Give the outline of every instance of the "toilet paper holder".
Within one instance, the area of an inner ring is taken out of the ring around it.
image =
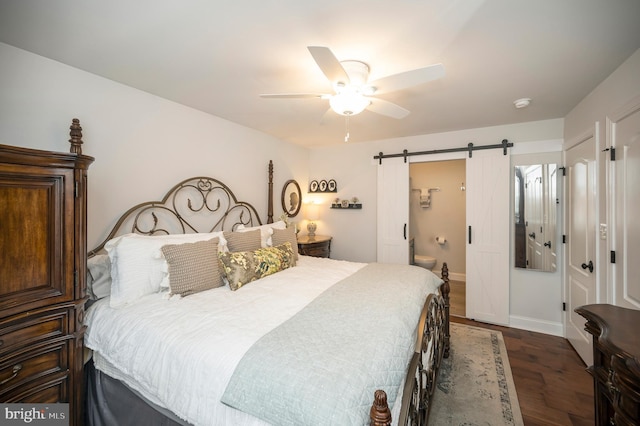
[[[436,236],[436,238],[435,239],[438,244],[442,245],[446,243],[446,238],[442,236]]]

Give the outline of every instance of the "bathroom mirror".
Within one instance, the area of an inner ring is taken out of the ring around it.
[[[557,267],[557,248],[558,244],[556,230],[558,204],[557,195],[557,173],[559,169],[556,164],[515,165],[514,182],[514,212],[515,230],[514,234],[515,262],[515,267],[533,270],[553,272]]]

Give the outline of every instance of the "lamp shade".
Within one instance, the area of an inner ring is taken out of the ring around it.
[[[311,203],[306,204],[305,211],[305,216],[308,221],[314,221],[318,220],[319,216],[319,205],[313,202],[309,202]]]

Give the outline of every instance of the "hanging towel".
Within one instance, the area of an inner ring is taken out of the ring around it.
[[[431,196],[428,188],[421,188],[420,191],[420,206],[424,208],[426,208],[430,207]]]

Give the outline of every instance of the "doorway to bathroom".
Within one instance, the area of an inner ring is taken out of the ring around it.
[[[409,168],[410,187],[409,228],[411,232],[412,260],[421,266],[427,265],[435,259],[432,271],[439,271],[442,265],[442,261],[446,260],[450,273],[451,295],[450,300],[452,316],[466,317],[466,186],[466,165],[464,159],[410,163]]]

